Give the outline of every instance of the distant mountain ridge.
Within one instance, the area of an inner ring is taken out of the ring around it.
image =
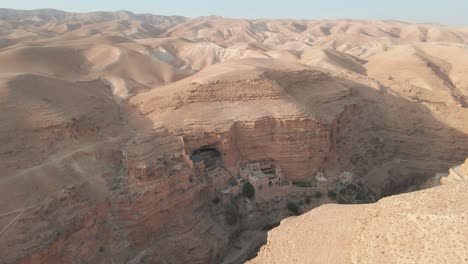
[[[319,38],[325,38],[329,42],[335,39],[339,42],[343,42],[342,38],[359,35],[371,38],[386,38],[390,40],[417,41],[427,42],[448,40],[466,44],[468,37],[468,31],[450,27],[430,24],[414,24],[405,22],[389,20],[355,20],[351,19],[333,20],[253,19],[233,19],[216,16],[189,18],[181,16],[168,16],[149,14],[137,14],[127,11],[102,11],[83,13],[67,12],[53,9],[21,10],[8,9],[2,8],[0,12],[0,37],[8,44],[72,34],[72,38],[85,37],[101,34],[116,34],[134,38],[175,37],[184,36],[199,39],[207,39],[225,47],[230,46],[240,41],[256,42],[272,45],[289,41],[293,39],[309,42],[314,42]],[[73,34],[80,31],[87,31],[80,34]]]

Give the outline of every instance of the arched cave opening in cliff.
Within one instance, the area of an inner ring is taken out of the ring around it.
[[[204,161],[207,168],[213,167],[218,165],[222,165],[222,161],[221,154],[214,146],[205,146],[195,150],[190,157],[192,161],[197,162],[199,162]]]

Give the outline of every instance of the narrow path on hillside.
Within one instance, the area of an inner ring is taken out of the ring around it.
[[[112,143],[116,142],[120,139],[119,137],[115,138],[110,137],[100,142],[96,142],[80,145],[78,148],[54,155],[50,157],[39,165],[28,168],[18,172],[18,173],[10,175],[0,179],[0,184],[11,179],[12,178],[24,176],[28,174],[36,172],[48,166],[60,163],[77,153],[86,151],[86,152],[94,150],[97,147],[107,143]],[[35,205],[28,207],[19,209],[15,209],[11,211],[4,213],[0,214],[0,218],[8,216],[13,214],[18,213],[0,232],[0,236],[4,233],[23,215],[25,211],[29,210],[37,206],[41,202],[37,202]]]
[[[57,154],[52,156],[40,164],[23,170],[15,174],[10,175],[0,179],[0,182],[16,177],[23,176],[27,174],[35,172],[47,166],[61,162],[65,159],[70,157],[79,152],[90,151],[99,146],[108,143],[114,143],[121,138],[114,138],[110,137],[103,141],[95,143],[90,143],[82,145],[78,148],[62,153]]]
[[[18,213],[18,215],[13,218],[0,232],[0,238],[4,232],[5,234],[5,232],[23,215],[25,211],[32,209],[38,205],[36,203],[36,205],[21,209],[8,212],[0,215],[0,217],[4,217],[13,214]]]

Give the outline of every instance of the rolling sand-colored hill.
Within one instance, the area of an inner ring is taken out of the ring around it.
[[[343,171],[352,171],[371,199],[366,202],[426,186],[437,173],[445,172],[468,157],[468,28],[427,24],[414,24],[397,21],[329,20],[249,20],[214,17],[189,18],[120,12],[68,13],[56,10],[20,10],[0,9],[0,196],[0,263],[242,263],[266,242],[266,231],[290,215],[286,204],[295,202],[302,213],[326,203],[340,201],[297,186],[314,182],[316,173],[323,172],[333,187]],[[315,249],[320,250],[323,239],[342,253],[335,255],[338,260],[373,263],[390,256],[389,262],[409,256],[405,244],[416,252],[442,244],[441,250],[456,262],[464,251],[458,247],[466,244],[466,222],[458,221],[462,214],[464,185],[457,180],[453,185],[385,199],[373,205],[326,206],[285,222],[271,233],[270,241],[253,263],[286,263],[298,243],[310,243],[300,236],[281,242],[281,230],[290,230],[291,234],[315,231],[314,222],[325,229],[319,231]],[[271,163],[285,176],[284,185],[265,188],[270,191],[253,199],[236,196],[231,199],[221,196],[223,190],[230,190],[238,179],[239,165],[255,161]],[[425,237],[411,229],[400,229],[397,237],[380,235],[386,222],[391,220],[395,230],[409,221],[417,231],[437,225],[430,234],[442,238],[421,243],[412,242]],[[201,153],[210,153],[216,161],[199,164],[192,158]],[[439,263],[435,253],[430,251],[423,263]],[[321,253],[325,263],[333,263],[332,252]],[[379,235],[375,243],[360,243],[375,234]],[[404,218],[394,219],[403,210],[409,212]],[[330,228],[337,223],[344,228]]]

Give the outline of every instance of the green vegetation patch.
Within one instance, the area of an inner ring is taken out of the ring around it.
[[[292,202],[288,202],[287,204],[287,208],[288,210],[296,215],[299,215],[300,214],[300,210],[299,206]]]
[[[313,183],[312,182],[308,182],[307,181],[303,182],[293,182],[293,185],[298,187],[305,188],[311,187],[315,187]]]
[[[255,189],[253,185],[249,182],[246,182],[243,186],[242,190],[242,194],[249,199],[254,197],[255,195]]]

